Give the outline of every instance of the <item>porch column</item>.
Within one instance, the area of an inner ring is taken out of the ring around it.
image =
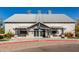
[[[48,37],[48,34],[46,28],[45,31],[45,37]]]
[[[64,34],[64,28],[62,28],[62,33],[60,34]]]
[[[51,35],[51,31],[49,29],[48,34],[49,32],[49,39]]]
[[[17,34],[17,32],[18,32],[15,28],[15,37],[19,36]]]
[[[40,29],[38,29],[39,36],[40,38]]]
[[[49,35],[49,33],[47,32],[49,32],[47,28],[45,31],[45,34],[47,38]]]

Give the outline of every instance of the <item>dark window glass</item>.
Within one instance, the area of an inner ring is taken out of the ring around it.
[[[58,32],[56,31],[52,31],[51,34],[56,34]]]
[[[20,31],[20,34],[27,34],[27,31]]]

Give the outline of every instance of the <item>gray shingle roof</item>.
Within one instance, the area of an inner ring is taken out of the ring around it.
[[[73,19],[64,14],[15,14],[13,15],[4,21],[5,22],[75,22]]]

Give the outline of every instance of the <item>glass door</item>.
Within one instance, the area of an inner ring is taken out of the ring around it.
[[[34,29],[34,37],[39,37],[39,30],[38,29]]]
[[[45,29],[34,29],[34,37],[45,37],[46,36],[45,33]]]

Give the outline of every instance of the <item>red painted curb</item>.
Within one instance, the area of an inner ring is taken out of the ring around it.
[[[0,45],[11,44],[17,44],[27,42],[79,42],[79,40],[31,40],[29,41],[24,41],[16,42],[12,42],[0,43]]]

